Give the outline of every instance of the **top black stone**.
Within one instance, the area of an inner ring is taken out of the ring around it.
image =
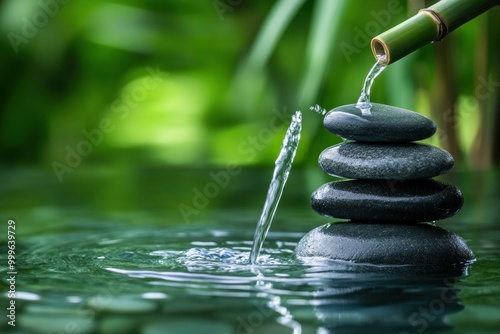
[[[420,140],[430,137],[436,132],[436,126],[434,122],[426,117],[416,112],[392,106],[374,103],[371,103],[372,106],[369,112],[362,112],[355,104],[341,106],[328,112],[324,119],[324,126],[331,132],[345,139],[368,142],[389,142],[393,143],[408,142]]]

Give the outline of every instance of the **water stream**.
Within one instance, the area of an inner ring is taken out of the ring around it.
[[[250,255],[250,263],[255,264],[259,256],[262,246],[271,224],[289,174],[296,151],[299,143],[302,124],[301,125],[302,117],[301,112],[297,111],[292,118],[292,121],[283,141],[279,155],[275,163],[275,167],[271,183],[270,184],[265,202],[254,236],[254,240]]]
[[[370,115],[371,111],[370,94],[371,88],[375,79],[387,66],[387,65],[382,64],[382,61],[385,60],[385,55],[383,56],[379,56],[375,64],[371,69],[366,78],[363,85],[360,96],[357,102],[356,107],[360,109],[363,115]]]

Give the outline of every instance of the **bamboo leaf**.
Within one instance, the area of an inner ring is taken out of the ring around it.
[[[328,60],[330,58],[333,43],[337,36],[343,11],[347,1],[343,0],[332,1],[330,0],[318,0],[313,14],[312,25],[309,37],[309,42],[306,51],[306,61],[305,70],[299,93],[298,105],[302,106],[307,104],[311,104],[318,94]]]
[[[252,47],[246,60],[235,76],[229,95],[230,105],[237,107],[243,114],[252,115],[258,109],[258,103],[266,99],[268,79],[264,72],[264,69],[277,45],[277,44],[292,20],[305,2],[305,0],[282,0],[277,2],[268,16],[259,32],[255,42]]]
[[[263,68],[268,61],[272,53],[281,37],[293,18],[305,2],[305,0],[281,0],[274,6],[271,12],[267,17],[263,25],[249,54],[245,67],[255,70],[259,70]]]

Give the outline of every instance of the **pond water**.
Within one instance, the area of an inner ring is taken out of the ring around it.
[[[500,264],[499,173],[454,173],[448,180],[462,189],[466,200],[464,208],[459,215],[437,224],[462,236],[478,258],[464,277],[406,275],[387,273],[384,268],[320,262],[306,264],[298,262],[292,255],[296,244],[307,231],[333,220],[313,214],[308,198],[313,189],[328,180],[317,168],[293,170],[257,265],[248,265],[251,243],[270,179],[272,169],[254,169],[188,170],[159,167],[123,168],[82,168],[59,183],[50,171],[27,169],[1,172],[0,207],[4,229],[1,235],[2,296],[0,300],[4,312],[9,304],[7,276],[7,222],[10,218],[16,222],[16,327],[8,325],[8,317],[2,316],[1,333],[372,333],[497,333],[500,328]]]

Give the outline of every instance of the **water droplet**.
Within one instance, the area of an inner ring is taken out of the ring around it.
[[[311,106],[309,109],[316,112],[317,113],[324,116],[327,112],[328,111],[324,108],[323,108],[318,104],[314,105],[316,106]]]

